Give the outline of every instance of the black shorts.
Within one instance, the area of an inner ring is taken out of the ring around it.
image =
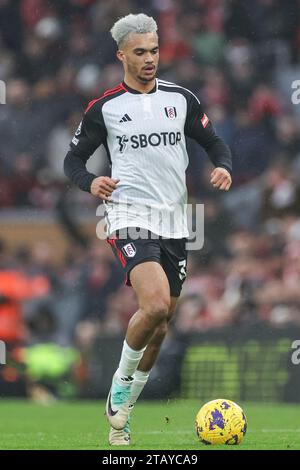
[[[130,272],[132,268],[141,263],[148,261],[156,261],[161,265],[165,272],[169,282],[171,296],[175,297],[179,297],[183,283],[186,277],[186,269],[187,257],[186,244],[187,238],[176,239],[172,239],[161,237],[151,238],[151,232],[143,229],[136,229],[148,236],[147,237],[135,239],[130,238],[127,233],[127,229],[122,229],[117,231],[107,239],[115,255],[120,262],[126,273],[126,285],[131,285],[130,280]]]

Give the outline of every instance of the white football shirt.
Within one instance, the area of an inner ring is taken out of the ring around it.
[[[188,156],[186,148],[186,136],[195,138],[207,151],[221,140],[214,132],[212,125],[203,111],[198,98],[190,91],[172,83],[156,79],[155,87],[150,93],[144,94],[130,88],[124,82],[90,103],[71,143],[72,153],[86,160],[101,143],[105,146],[111,165],[111,177],[120,179],[116,190],[111,194],[112,202],[105,203],[108,237],[117,230],[128,227],[140,227],[167,238],[182,238],[188,236],[186,209],[187,198],[186,177],[186,169],[188,165]],[[78,169],[68,176],[82,189],[89,190],[91,182],[95,176]],[[217,164],[231,170],[231,164],[227,157]]]

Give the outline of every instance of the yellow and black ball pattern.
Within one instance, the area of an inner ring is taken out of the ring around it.
[[[206,444],[218,444],[237,445],[242,441],[247,429],[247,422],[246,417],[241,407],[232,401],[225,399],[217,399],[207,403],[198,411],[196,418],[196,431],[200,441]]]

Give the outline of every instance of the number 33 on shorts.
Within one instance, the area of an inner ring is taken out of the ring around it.
[[[186,268],[187,260],[185,259],[181,261],[180,260],[178,264],[180,269],[179,276],[180,280],[181,280],[185,279],[187,275],[186,270]]]

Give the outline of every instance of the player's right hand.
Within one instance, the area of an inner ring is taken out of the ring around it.
[[[110,197],[113,191],[117,188],[117,183],[121,180],[104,176],[101,176],[96,178],[92,181],[91,188],[91,194],[102,199],[103,200],[107,201],[111,201],[111,197]]]

